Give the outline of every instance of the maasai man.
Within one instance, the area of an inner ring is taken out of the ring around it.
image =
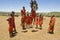
[[[22,22],[21,26],[22,24],[22,29],[25,30],[26,30],[25,23],[26,15],[23,15],[21,19],[21,24]]]
[[[39,22],[40,29],[42,29],[43,19],[42,13],[41,15],[40,13]]]
[[[33,24],[32,26],[33,20],[33,18],[31,14],[30,15],[30,20],[29,18],[30,22],[30,28],[32,28]]]
[[[12,10],[12,14],[13,24],[14,32],[17,33],[15,24],[15,20],[14,16],[15,12],[13,11]]]
[[[31,22],[30,17],[27,11],[26,22],[26,28],[29,28],[30,26],[30,20]]]
[[[10,18],[7,19],[9,26],[9,31],[10,37],[13,37],[13,28],[12,19],[12,15],[11,13]]]
[[[26,11],[24,5],[22,11],[21,9],[21,13],[22,17],[24,15],[26,15]]]
[[[32,10],[31,13],[33,20],[34,21],[35,21],[36,13],[36,11],[34,10]]]
[[[52,31],[54,31],[54,27],[55,23],[56,20],[54,15],[52,15],[49,25],[48,33],[53,33],[51,34],[55,33]]]
[[[31,13],[33,18],[33,21],[35,21],[36,11],[38,9],[38,5],[36,1],[37,0],[32,1],[34,0],[31,0],[30,5],[31,9]]]
[[[36,16],[35,20],[36,30],[38,28],[39,22],[39,18],[40,17]]]

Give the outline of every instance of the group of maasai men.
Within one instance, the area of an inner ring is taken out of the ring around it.
[[[21,21],[23,29],[23,30],[27,30],[25,29],[28,28],[32,28],[32,24],[36,24],[36,28],[38,28],[38,25],[40,25],[40,29],[42,29],[43,20],[43,16],[41,14],[40,17],[36,16],[36,14],[35,10],[32,10],[30,15],[29,13],[28,15],[28,12],[26,16],[26,12],[25,7],[23,7],[22,11],[21,9],[22,16]],[[26,24],[26,27],[25,26]]]
[[[21,11],[22,18],[21,16],[21,22],[22,30],[27,30],[25,29],[33,28],[34,23],[36,26],[35,28],[38,29],[42,29],[43,19],[43,17],[41,13],[39,16],[36,15],[36,11],[35,10],[31,10],[31,14],[28,14],[28,11],[26,15],[26,12],[25,7],[23,7],[23,9]],[[15,21],[14,16],[15,12],[11,11],[13,12],[11,13],[9,18],[7,20],[9,24],[9,31],[10,37],[16,36],[14,35],[17,33],[15,25]],[[49,33],[53,34],[54,32],[53,33],[54,29],[55,21],[55,17],[56,16],[52,15],[49,25],[48,32]],[[39,28],[38,26],[39,24]]]
[[[38,29],[42,29],[43,19],[43,18],[42,14],[38,15],[40,16],[36,15],[36,11],[35,10],[31,10],[31,14],[28,14],[28,12],[26,16],[26,11],[24,6],[23,9],[21,11],[22,15],[21,20],[22,25],[22,29],[25,30],[28,28],[33,28],[34,23],[36,26],[35,28]],[[53,33],[54,29],[55,21],[55,17],[56,16],[52,15],[49,25],[48,32],[49,33],[53,34],[54,32]],[[33,25],[32,26],[32,24],[33,24]]]

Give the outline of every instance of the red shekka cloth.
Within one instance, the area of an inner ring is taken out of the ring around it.
[[[29,16],[27,16],[25,21],[27,25],[28,23],[29,25],[32,24],[32,18]]]
[[[55,21],[55,17],[52,17],[49,24],[51,27],[54,26],[56,19]]]
[[[15,27],[15,19],[13,15],[12,17],[12,21],[14,29]]]
[[[29,20],[30,20],[29,24],[32,24],[32,20],[33,20],[32,16],[29,16]]]
[[[11,32],[12,32],[13,29],[12,18],[9,18],[8,21],[9,27],[8,31]]]
[[[37,16],[35,19],[35,24],[38,25],[39,25],[39,18]]]
[[[26,10],[22,9],[24,10],[21,10],[22,16],[26,14]]]
[[[25,23],[26,18],[25,14],[24,17],[23,15],[21,19],[22,23]]]
[[[37,17],[36,16],[36,11],[34,10],[33,9],[31,13],[33,18]]]
[[[42,25],[43,23],[43,17],[41,17],[43,16],[39,17],[39,25]]]

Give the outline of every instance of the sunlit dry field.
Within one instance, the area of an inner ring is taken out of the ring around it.
[[[21,18],[19,15],[19,17],[15,17],[16,28],[18,33],[17,34],[15,37],[11,38],[10,39],[8,29],[9,25],[8,27],[8,22],[6,21],[8,17],[9,16],[0,16],[0,40],[60,40],[60,17],[56,17],[56,21],[54,29],[54,34],[48,34],[48,32],[47,34],[49,25],[50,17],[44,17],[43,23],[43,27],[42,25],[43,29],[42,30],[38,29],[35,29],[35,26],[32,27],[34,28],[28,29],[27,28],[28,32],[24,33],[23,34],[22,29],[20,23],[21,25],[21,20],[20,22]],[[30,32],[34,29],[35,30],[39,30],[36,32]]]

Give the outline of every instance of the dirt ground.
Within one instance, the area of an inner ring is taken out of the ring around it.
[[[15,37],[11,38],[9,37],[8,26],[8,22],[5,20],[9,17],[5,16],[0,16],[0,40],[60,40],[60,18],[56,17],[56,21],[54,30],[54,34],[48,34],[47,32],[48,30],[50,17],[44,17],[44,18],[43,22],[44,20],[42,28],[43,26],[43,29],[42,30],[38,29],[35,29],[35,26],[32,27],[34,28],[28,29],[27,28],[28,32],[24,33],[22,31],[21,24],[20,26],[21,20],[20,22],[21,19],[20,18],[22,17],[18,16],[20,17],[15,17],[16,28],[18,33],[17,34]],[[39,30],[36,32],[30,32],[34,29],[35,30]]]

